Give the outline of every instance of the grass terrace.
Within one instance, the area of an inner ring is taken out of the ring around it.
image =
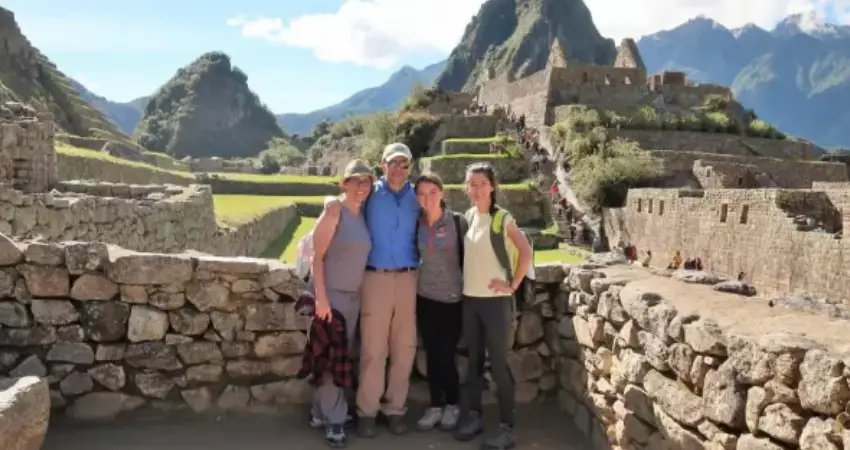
[[[314,228],[317,218],[312,218],[299,216],[297,219],[292,221],[287,228],[269,247],[261,256],[267,258],[277,259],[286,263],[294,264],[296,255],[297,246],[302,237]]]
[[[485,143],[487,144],[500,142],[513,141],[508,136],[502,135],[504,136],[495,136],[483,138],[448,138],[443,141],[451,143],[453,142],[460,143]]]
[[[213,198],[216,217],[220,225],[231,226],[237,226],[255,219],[276,208],[292,204],[321,205],[325,196],[273,196],[251,195],[214,195]]]
[[[119,158],[103,152],[79,147],[75,147],[68,144],[57,141],[55,147],[58,154],[72,157],[92,159],[120,165],[142,168],[158,172],[162,172],[171,174],[188,179],[194,179],[194,174],[184,171],[163,169],[146,163]]]
[[[318,176],[296,175],[272,174],[273,175],[242,173],[211,173],[223,179],[246,182],[267,183],[292,183],[315,184],[338,184],[339,178],[335,176]]]

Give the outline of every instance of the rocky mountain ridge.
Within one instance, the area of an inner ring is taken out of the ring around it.
[[[793,15],[779,22],[774,28],[767,30],[751,24],[737,29],[730,29],[710,19],[698,17],[672,29],[659,32],[640,39],[638,46],[649,71],[674,70],[684,71],[693,79],[730,86],[740,102],[753,109],[784,132],[811,140],[823,146],[850,146],[850,136],[845,132],[850,125],[850,111],[845,106],[850,100],[850,26],[828,24],[811,15]]]
[[[478,13],[467,26],[461,41],[449,57],[446,69],[436,82],[438,88],[448,91],[471,91],[482,79],[494,74],[505,74],[517,79],[545,69],[552,41],[557,39],[566,44],[565,54],[569,59],[600,65],[612,64],[616,55],[615,41],[602,36],[594,24],[590,11],[582,0],[489,0],[482,5]]]
[[[99,111],[83,100],[73,87],[71,81],[49,59],[30,43],[18,25],[13,12],[0,7],[0,102],[15,101],[26,103],[41,111],[52,112],[56,124],[62,132],[86,137],[93,136],[104,137],[117,136],[126,139],[122,132]]]

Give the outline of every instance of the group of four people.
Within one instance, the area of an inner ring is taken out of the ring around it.
[[[518,289],[532,258],[531,246],[510,215],[496,205],[497,176],[488,164],[473,164],[466,172],[466,192],[473,207],[464,214],[453,212],[445,205],[443,184],[437,175],[425,174],[410,182],[412,155],[408,147],[397,142],[384,148],[381,165],[384,175],[376,181],[370,166],[358,159],[348,164],[341,180],[342,196],[328,202],[313,231],[312,283],[315,295],[315,322],[338,319],[345,324],[346,342],[353,342],[358,321],[360,333],[360,365],[356,398],[349,385],[328,371],[317,378],[310,423],[326,428],[326,442],[333,447],[345,446],[345,428],[352,399],[356,405],[358,436],[370,438],[377,434],[376,418],[380,413],[386,417],[389,430],[396,435],[407,432],[404,418],[411,371],[416,357],[418,328],[425,352],[431,404],[416,426],[423,431],[437,428],[453,432],[458,440],[471,440],[482,432],[482,396],[485,385],[484,370],[485,355],[489,355],[491,374],[496,384],[500,415],[500,428],[483,443],[486,449],[505,449],[514,447],[514,380],[507,362],[509,339],[515,306],[513,294]],[[462,335],[469,350],[467,401],[461,407],[459,378],[454,355]],[[505,267],[504,253],[520,255],[511,267]]]

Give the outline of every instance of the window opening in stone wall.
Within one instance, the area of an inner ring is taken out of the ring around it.
[[[743,186],[743,177],[738,177],[737,180],[737,186],[739,187]]]
[[[588,73],[584,72],[582,75],[582,82],[584,83],[588,83],[589,81],[589,77]]]
[[[662,216],[664,212],[664,202],[663,200],[659,200],[659,204],[658,213],[659,216]]]
[[[632,84],[629,77],[627,75],[624,79],[624,84],[629,85],[631,85]]]
[[[727,221],[728,211],[728,204],[722,204],[721,206],[720,221],[721,223],[725,223]]]
[[[611,81],[609,75],[606,74],[604,80],[605,81],[605,85],[611,85]]]
[[[746,224],[748,221],[748,217],[749,205],[743,205],[742,207],[740,221],[741,224]]]
[[[637,212],[642,212],[642,199],[638,199],[637,202]]]
[[[647,212],[650,214],[654,213],[653,212],[653,206],[654,200],[652,199],[650,199],[648,204],[648,208]]]

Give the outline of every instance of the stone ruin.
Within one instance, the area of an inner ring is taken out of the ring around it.
[[[742,301],[740,297],[619,265],[616,258],[577,265],[538,265],[538,293],[533,304],[522,305],[515,317],[509,364],[517,383],[518,402],[552,401],[563,409],[564,426],[576,427],[586,440],[579,449],[850,449],[850,433],[841,428],[850,399],[844,337],[850,330],[850,323],[798,312],[778,311],[759,301]],[[297,313],[293,301],[304,286],[291,267],[274,260],[217,257],[204,255],[138,253],[99,243],[16,242],[0,234],[0,287],[5,293],[0,305],[0,376],[12,377],[0,382],[0,448],[40,448],[51,414],[74,420],[107,420],[142,410],[258,413],[308,407],[310,387],[297,378],[308,320]],[[411,400],[426,401],[423,382],[413,381]],[[416,366],[418,376],[428,376],[420,353]],[[462,381],[468,364],[458,355]]]
[[[45,192],[51,189],[57,181],[56,155],[52,144],[54,132],[52,115],[48,113],[38,113],[30,107],[20,103],[6,102],[0,109],[0,182],[25,192]]]
[[[17,237],[49,241],[100,241],[139,251],[178,252],[190,249],[220,255],[259,255],[279,234],[282,227],[297,216],[296,206],[282,206],[256,220],[234,229],[219,226],[216,221],[211,187],[206,185],[145,185],[79,180],[59,181],[52,120],[49,114],[38,114],[29,107],[15,103],[6,103],[0,110],[0,232]]]

